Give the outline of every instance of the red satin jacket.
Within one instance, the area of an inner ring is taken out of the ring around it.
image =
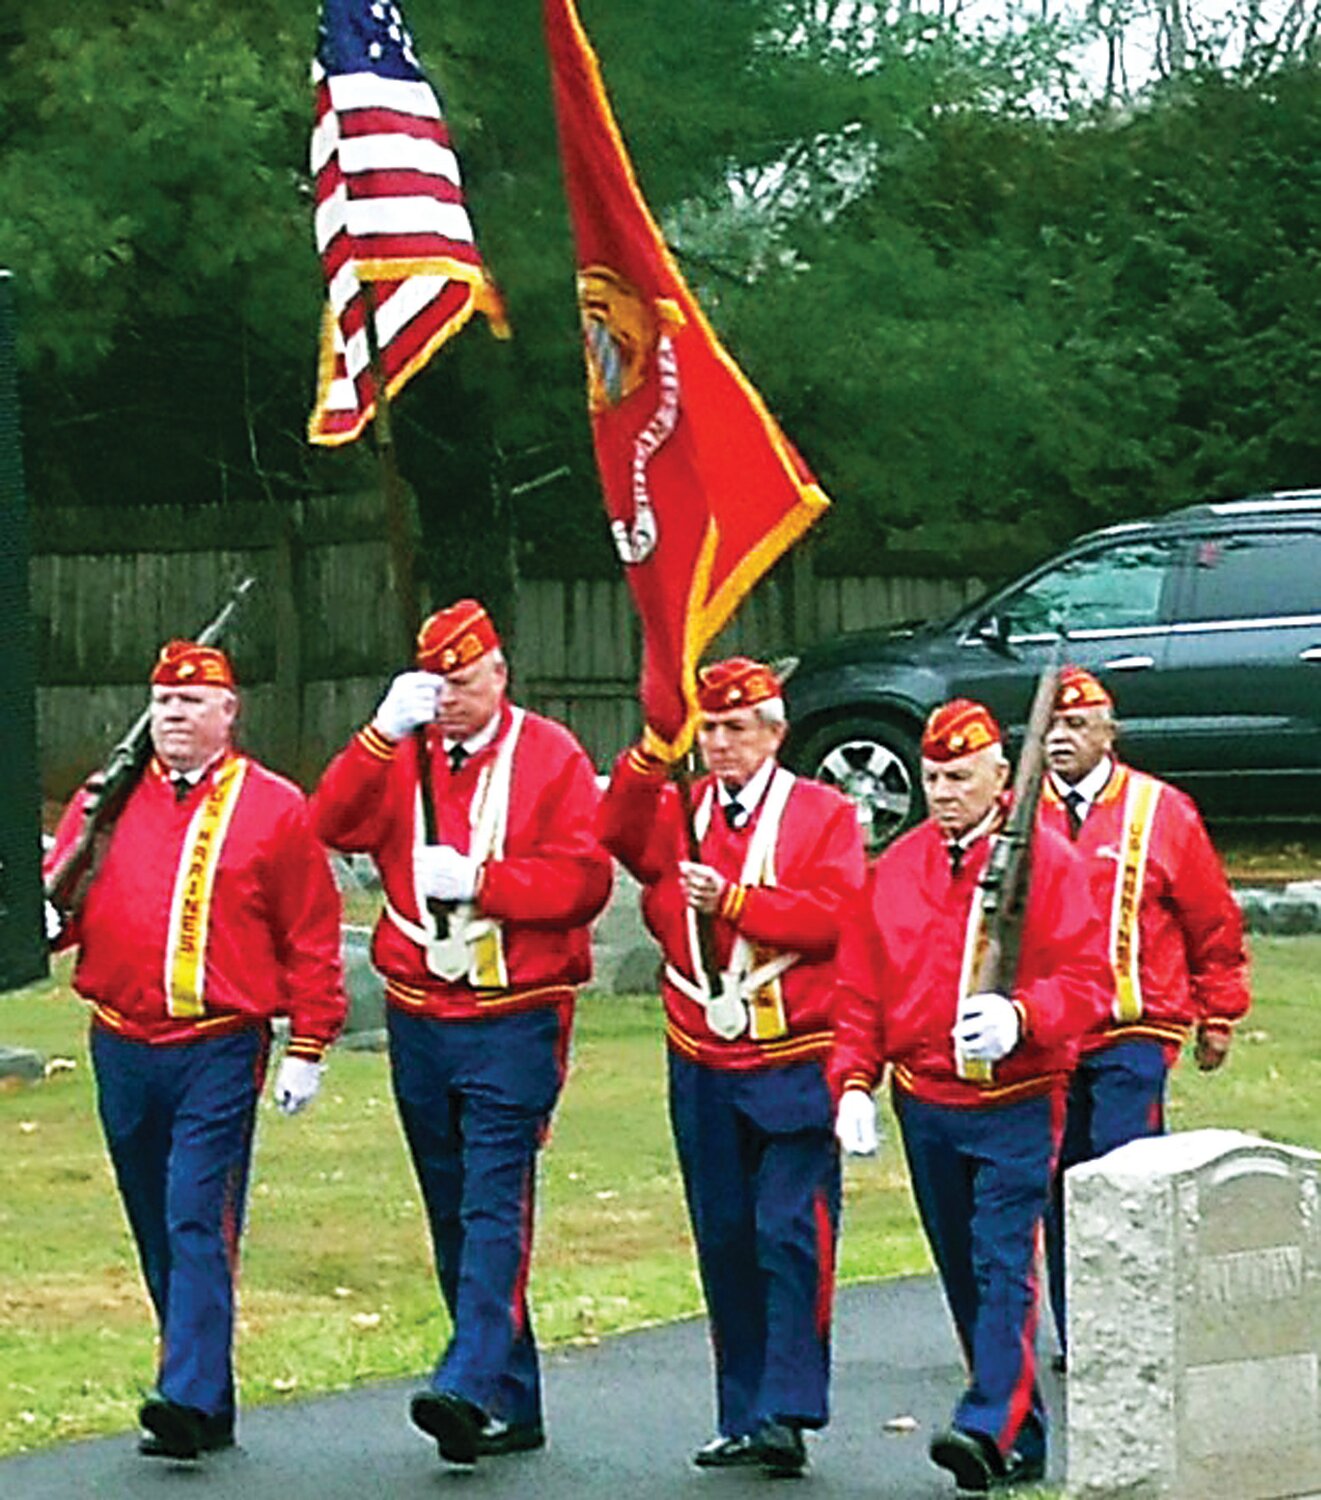
[[[609,857],[596,841],[595,820],[599,799],[594,772],[585,752],[567,729],[553,721],[527,711],[514,753],[504,854],[483,864],[475,905],[478,915],[497,919],[503,928],[508,988],[476,989],[464,979],[450,982],[429,972],[422,947],[383,912],[373,935],[372,960],[386,980],[387,1000],[402,1009],[444,1019],[465,1019],[550,1005],[572,1006],[573,988],[591,977],[590,923],[609,899],[612,875]],[[367,725],[329,765],[310,801],[319,836],[338,850],[370,853],[378,868],[387,900],[410,923],[420,921],[413,875],[413,850],[425,840],[416,807],[422,756],[417,734],[395,744]],[[512,723],[511,708],[503,705],[498,735],[452,775],[438,728],[424,730],[437,820],[437,840],[467,853],[471,836],[469,809],[484,768],[491,764]]]
[[[892,1065],[896,1085],[929,1102],[959,1107],[980,1107],[1047,1092],[1062,1085],[1076,1057],[1080,1039],[1096,1022],[1108,1002],[1108,977],[1098,922],[1081,860],[1059,835],[1038,829],[1033,841],[1031,878],[1017,982],[1010,998],[1019,1004],[1023,1030],[1018,1043],[996,1066],[988,1084],[958,1077],[951,1034],[955,1024],[966,935],[977,881],[987,862],[991,840],[982,837],[969,848],[958,875],[952,874],[944,837],[930,819],[892,843],[876,860],[854,917],[846,922],[838,956],[839,981],[835,1002],[835,1038],[827,1074],[836,1093],[851,1084],[873,1089],[886,1062]]]
[[[793,950],[803,956],[781,979],[787,1034],[762,1041],[746,1035],[730,1041],[712,1033],[703,1007],[663,975],[661,986],[670,1047],[703,1065],[724,1069],[755,1069],[826,1056],[830,1044],[830,1005],[841,918],[862,885],[865,861],[856,810],[843,795],[819,783],[796,777],[783,812],[774,859],[776,885],[745,888],[740,884],[747,848],[763,809],[742,829],[732,830],[716,807],[700,845],[700,859],[729,880],[721,913],[712,920],[716,961],[722,968],[727,964],[737,935],[776,951]],[[643,885],[643,916],[669,963],[691,979],[693,969],[678,862],[689,858],[685,819],[678,792],[660,767],[647,765],[631,750],[617,760],[601,810],[601,841]],[[693,806],[699,806],[713,779],[704,776],[692,786]]]
[[[1173,1057],[1194,1025],[1227,1030],[1249,1010],[1248,967],[1241,915],[1195,803],[1176,788],[1118,763],[1084,820],[1074,845],[1084,860],[1113,965],[1117,961],[1118,930],[1126,918],[1116,901],[1116,883],[1124,866],[1129,793],[1135,782],[1146,781],[1157,794],[1145,845],[1140,892],[1136,904],[1136,965],[1142,1012],[1138,1020],[1119,1021],[1110,1005],[1081,1043],[1086,1053],[1138,1035],[1162,1040]],[[1046,784],[1038,817],[1043,825],[1067,837],[1068,815],[1052,783]]]
[[[78,919],[61,935],[60,946],[78,945],[73,987],[93,1005],[97,1022],[127,1037],[152,1043],[184,1043],[287,1015],[291,1028],[290,1053],[315,1060],[340,1033],[346,1012],[340,957],[340,901],[326,855],[310,827],[302,791],[251,759],[230,753],[210,768],[181,803],[161,763],[154,758],[126,803]],[[247,763],[215,871],[205,949],[202,1015],[171,1014],[166,985],[172,909],[184,855],[193,848],[188,832],[217,776],[240,759]],[[80,790],[64,810],[47,863],[52,868],[77,838],[85,792]]]

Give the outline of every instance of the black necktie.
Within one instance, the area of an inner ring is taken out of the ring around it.
[[[455,775],[459,772],[469,756],[469,753],[462,743],[456,743],[447,750],[451,775]]]
[[[947,844],[947,851],[950,862],[951,877],[957,877],[960,871],[965,851],[964,846],[955,839]]]
[[[1083,822],[1086,799],[1075,789],[1070,789],[1063,798],[1069,825],[1070,838],[1076,839]]]
[[[745,825],[748,819],[747,809],[735,798],[721,804],[723,814],[728,828],[733,831],[741,830]]]
[[[176,804],[181,803],[185,800],[192,788],[192,784],[185,775],[180,774],[172,777],[172,783]]]

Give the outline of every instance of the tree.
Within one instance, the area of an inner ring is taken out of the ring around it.
[[[1313,6],[1242,0],[1226,12],[1239,49],[1214,46],[1195,0],[1156,7],[1169,38],[1160,68],[1133,77],[1139,7],[1050,0],[1002,11],[930,0],[745,0],[737,6],[678,0],[658,9],[587,0],[581,5],[644,190],[711,319],[838,503],[810,544],[834,567],[901,566],[916,552],[980,572],[1048,550],[1082,527],[1216,493],[1313,482],[1320,466],[1314,388],[1321,102]],[[313,249],[306,160],[313,23],[254,0],[50,0],[0,23],[1,261],[14,269],[20,298],[30,484],[34,504],[280,497],[371,481],[370,450],[319,454],[304,442],[322,287]],[[409,19],[459,144],[480,243],[507,300],[516,337],[506,345],[467,331],[413,381],[395,409],[404,469],[421,498],[429,574],[438,592],[498,587],[510,567],[561,574],[613,571],[587,434],[571,253],[536,0],[407,0]],[[1117,59],[1108,81],[1073,61],[1097,27]]]

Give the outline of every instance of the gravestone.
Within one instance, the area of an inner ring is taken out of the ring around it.
[[[347,924],[341,932],[341,952],[348,1009],[345,1027],[345,1038],[365,1038],[384,1031],[386,1006],[384,983],[370,960],[371,928]]]
[[[656,994],[662,961],[659,948],[642,923],[638,882],[625,870],[616,864],[614,886],[609,904],[594,924],[592,937],[594,972],[590,988],[610,994]]]
[[[1066,1174],[1066,1211],[1069,1342],[1068,1421],[1068,1493],[1079,1500],[1265,1500],[1321,1494],[1321,1155],[1228,1130],[1201,1130],[1134,1142]]]

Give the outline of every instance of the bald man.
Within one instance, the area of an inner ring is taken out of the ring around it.
[[[969,1382],[948,1426],[931,1440],[930,1458],[953,1475],[962,1495],[1041,1478],[1046,1459],[1046,1414],[1035,1379],[1036,1248],[1062,1122],[1066,1082],[1080,1035],[1092,1025],[1105,1001],[1100,930],[1081,863],[1064,838],[1048,830],[1035,832],[1018,974],[1004,993],[976,993],[973,979],[985,930],[979,881],[1005,814],[1008,771],[1000,728],[983,705],[958,698],[932,713],[922,739],[922,778],[930,817],[884,850],[871,871],[858,919],[845,924],[840,946],[830,1082],[838,1098],[837,1133],[846,1152],[867,1153],[877,1140],[872,1092],[887,1062],[892,1070],[893,1100],[920,1214],[969,1369]]]

